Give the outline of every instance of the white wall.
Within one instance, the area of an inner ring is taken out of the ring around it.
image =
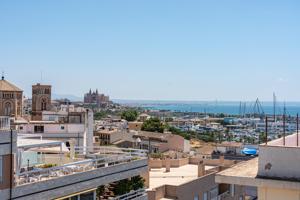
[[[259,149],[259,168],[258,175],[260,176],[273,178],[294,179],[300,179],[300,148],[292,147],[281,147],[277,146],[273,147],[271,146],[260,146]]]
[[[34,132],[34,126],[39,125],[45,126],[44,127],[44,133],[83,133],[85,129],[84,124],[53,124],[41,123],[39,124],[29,124],[21,125],[18,127],[22,126],[23,127],[22,131],[19,127],[19,133],[28,133],[33,134]],[[64,129],[61,128],[64,127]]]

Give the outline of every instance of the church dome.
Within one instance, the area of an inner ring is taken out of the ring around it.
[[[2,79],[0,81],[0,91],[4,91],[15,92],[22,92],[22,90],[16,86],[5,80],[3,76]]]

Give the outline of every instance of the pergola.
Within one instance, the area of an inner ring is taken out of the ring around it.
[[[62,165],[62,157],[64,153],[69,153],[69,150],[64,143],[65,142],[48,140],[39,139],[35,139],[25,138],[21,136],[22,137],[18,137],[17,142],[17,148],[16,167],[16,172],[17,176],[20,173],[21,169],[23,153],[26,151],[33,151],[41,153],[50,153],[59,154],[60,158],[60,162]]]

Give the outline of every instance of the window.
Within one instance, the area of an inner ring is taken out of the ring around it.
[[[47,110],[47,104],[46,99],[42,99],[41,102],[41,109],[42,111]]]
[[[34,126],[34,132],[37,133],[44,133],[44,126]]]
[[[197,195],[195,195],[194,198],[194,200],[199,200],[199,196]]]
[[[209,193],[205,192],[203,194],[203,200],[208,200],[208,194]]]
[[[241,196],[240,195],[239,200],[244,200],[243,196]]]
[[[0,183],[2,183],[3,175],[3,158],[4,157],[0,156]]]
[[[4,111],[4,115],[6,116],[10,116],[12,111],[12,107],[10,102],[6,102],[8,103],[5,103]]]

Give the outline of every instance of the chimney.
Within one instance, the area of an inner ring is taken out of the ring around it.
[[[170,158],[166,158],[165,163],[166,169],[166,173],[169,173],[171,169],[171,162]]]
[[[198,165],[198,177],[201,177],[205,175],[206,174],[205,170],[205,166],[203,161],[200,161]]]

